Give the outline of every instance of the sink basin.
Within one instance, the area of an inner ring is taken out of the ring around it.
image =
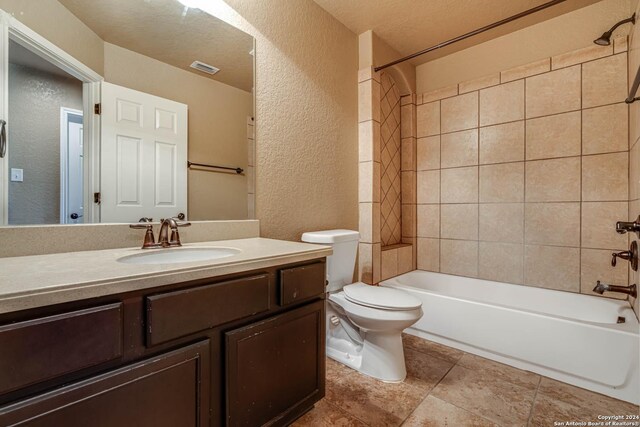
[[[116,260],[119,262],[129,264],[168,264],[215,260],[232,256],[241,252],[239,249],[222,247],[209,247],[205,248],[186,248],[164,249],[155,250],[151,252],[135,254],[122,257]]]

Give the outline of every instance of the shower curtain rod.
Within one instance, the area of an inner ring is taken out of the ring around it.
[[[397,64],[414,58],[430,52],[457,42],[468,38],[505,24],[523,17],[534,13],[563,2],[567,0],[553,0],[538,6],[501,20],[462,35],[430,47],[381,66],[373,67],[376,72]]]

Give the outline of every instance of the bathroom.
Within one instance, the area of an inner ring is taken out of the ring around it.
[[[465,426],[640,425],[640,338],[636,242],[640,237],[640,90],[640,29],[630,17],[640,12],[639,0],[497,0],[492,2],[320,0],[151,0],[147,1],[1,0],[0,120],[0,400],[0,425],[128,425]],[[74,84],[74,105],[54,105],[48,129],[40,109],[61,92],[48,83],[31,83],[47,93],[36,107],[20,107],[16,70],[28,67]],[[74,131],[80,160],[74,185],[65,145]],[[35,146],[53,135],[54,150],[45,155]]]

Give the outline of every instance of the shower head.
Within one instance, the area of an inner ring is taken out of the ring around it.
[[[593,42],[596,44],[602,46],[606,46],[610,45],[611,41],[611,37],[614,31],[617,27],[626,23],[630,23],[635,24],[635,12],[631,17],[618,22],[609,30],[604,33],[598,38]]]

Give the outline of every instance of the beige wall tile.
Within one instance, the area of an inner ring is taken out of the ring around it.
[[[416,233],[416,204],[403,204],[401,211],[401,231],[402,237],[414,237]]]
[[[365,243],[376,243],[380,242],[380,203],[359,203],[359,224],[360,242]]]
[[[417,172],[417,203],[421,204],[430,203],[440,203],[440,170],[436,170],[432,171],[421,171]]]
[[[452,274],[456,275],[472,277],[477,277],[478,271],[478,241],[450,240],[440,239],[440,269],[442,273]]]
[[[412,171],[401,171],[401,202],[407,204],[412,204],[416,202],[416,172]]]
[[[417,169],[420,170],[440,169],[440,135],[430,137],[420,138],[417,141]]]
[[[402,105],[400,109],[401,114],[400,121],[400,130],[402,138],[415,137],[416,135],[416,122],[417,118],[416,114],[416,108],[415,104],[409,104],[405,105]]]
[[[489,88],[480,91],[480,125],[485,126],[524,119],[524,80],[518,80],[512,82]]]
[[[629,146],[629,139],[628,135],[629,125],[629,109],[626,103],[620,103],[611,105],[583,110],[582,113],[582,133],[583,155],[622,151],[627,150]]]
[[[359,243],[358,262],[358,272],[359,280],[365,283],[373,284],[373,262],[374,264],[373,255],[373,247],[374,245],[366,243]]]
[[[616,36],[613,40],[614,51],[614,54],[616,54],[628,51],[628,38],[625,34],[625,36],[617,37]]]
[[[442,133],[446,133],[473,128],[478,126],[478,92],[474,92],[457,96],[451,98],[443,99],[441,102]]]
[[[497,85],[500,83],[500,73],[496,73],[491,75],[490,75],[471,80],[465,82],[459,83],[459,93],[462,94],[478,90]]]
[[[524,275],[523,264],[524,258],[523,254],[524,248],[521,244],[486,242],[479,242],[479,254],[478,277],[482,279],[517,284],[522,284],[524,280]]]
[[[416,116],[417,136],[418,138],[428,136],[436,135],[440,133],[440,101],[424,104],[416,107]]]
[[[613,45],[605,46],[600,46],[594,44],[594,45],[581,49],[555,56],[551,58],[552,65],[552,69],[563,68],[611,55],[613,54]]]
[[[359,83],[358,88],[359,101],[358,112],[359,122],[370,120],[380,121],[380,83],[374,80],[369,80]]]
[[[630,200],[640,199],[640,143],[636,143],[632,148],[629,154],[630,158],[629,167],[629,174],[630,178],[629,183],[629,194]]]
[[[527,120],[526,127],[526,154],[527,160],[540,159],[559,157],[578,156],[581,154],[581,111],[576,111],[567,113],[543,117]]]
[[[629,145],[630,147],[639,141],[640,141],[640,102],[636,101],[629,106]],[[638,56],[640,56],[640,49],[638,49]]]
[[[458,94],[458,85],[454,85],[434,90],[423,94],[421,102],[426,103],[431,102],[454,96]]]
[[[525,245],[525,259],[524,274],[525,284],[528,285],[552,289],[575,292],[580,292],[580,249],[563,247],[529,245]]]
[[[499,203],[520,202],[524,202],[524,162],[519,162],[515,163],[506,163],[480,166],[480,170],[479,199],[481,203]]]
[[[438,272],[439,268],[440,256],[439,239],[421,238],[417,238],[417,269]]]
[[[504,83],[519,79],[521,79],[550,71],[550,58],[547,58],[534,62],[521,66],[515,67],[505,71],[501,72],[501,82]]]
[[[599,279],[604,283],[624,286],[628,286],[628,263],[623,261],[619,262],[616,267],[611,267],[611,258],[612,250],[583,249],[581,252],[581,293],[595,295],[599,295],[592,291]],[[606,296],[625,300],[626,296],[616,293],[607,293]]]
[[[359,164],[359,202],[380,202],[380,164],[376,162],[363,162]]]
[[[628,188],[629,174],[629,157],[627,152],[620,153],[604,154],[582,157],[582,201],[619,201],[628,200],[629,194]]]
[[[433,205],[417,205],[417,236],[419,237],[440,238],[440,205],[435,204]]]
[[[478,129],[468,130],[441,135],[441,168],[445,168],[478,165]]]
[[[628,239],[627,235],[616,234],[615,227],[616,222],[622,220],[628,216],[628,202],[582,202],[582,248],[608,249],[625,250],[628,248]]]
[[[480,128],[479,133],[479,160],[480,164],[498,163],[520,161],[524,160],[525,134],[525,130],[524,121],[519,121],[493,126]]]
[[[581,163],[579,157],[566,158],[526,162],[526,202],[580,201],[580,167]]]
[[[441,204],[441,228],[440,235],[444,239],[478,240],[478,204]]]
[[[517,243],[522,244],[524,236],[524,203],[493,203],[489,204],[479,204],[479,240],[486,241],[512,243]]]
[[[380,124],[372,120],[369,120],[364,122],[359,123],[359,161],[362,162],[373,161],[380,162]]]
[[[525,244],[551,245],[580,247],[580,234],[578,228],[580,221],[580,202],[572,202],[570,203],[527,203],[525,207]]]
[[[401,170],[406,171],[412,170],[416,170],[416,138],[403,138],[401,141]]]
[[[615,103],[623,101],[627,96],[627,58],[626,54],[620,54],[590,62],[582,65],[582,107],[587,108],[602,105]]]
[[[581,109],[581,66],[577,65],[532,77],[526,78],[526,117],[530,118]]]
[[[397,256],[398,260],[397,267],[397,274],[403,274],[413,270],[413,250],[412,246],[402,246],[397,249]]]
[[[444,169],[441,172],[441,203],[478,203],[478,167],[464,167],[466,168]]]
[[[381,250],[381,280],[385,280],[392,277],[396,276],[398,273],[398,256],[397,249],[391,249],[387,250]]]

